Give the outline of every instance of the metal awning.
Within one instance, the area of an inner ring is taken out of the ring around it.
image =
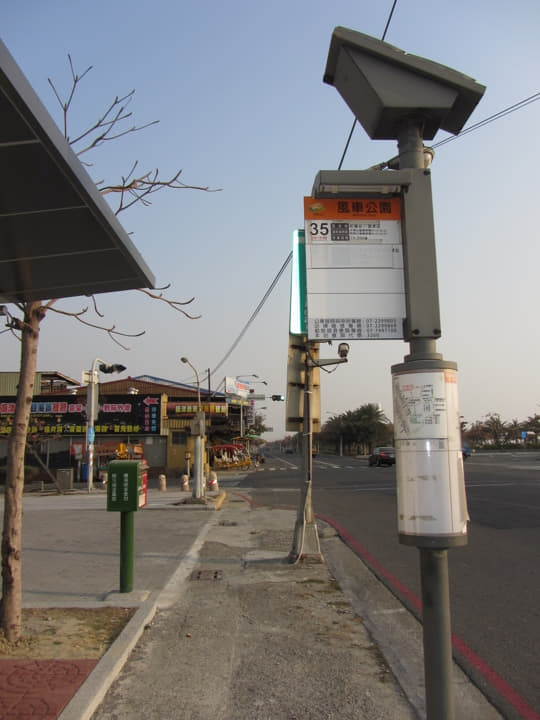
[[[0,202],[0,302],[20,302],[107,292],[155,286],[155,278],[19,68],[4,44],[0,41]]]

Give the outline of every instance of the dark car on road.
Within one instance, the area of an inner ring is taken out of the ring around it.
[[[368,462],[369,466],[374,466],[391,465],[395,463],[395,451],[394,447],[388,446],[383,447],[376,447],[368,458]]]

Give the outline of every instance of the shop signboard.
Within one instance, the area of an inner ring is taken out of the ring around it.
[[[161,431],[161,395],[117,396],[108,395],[99,397],[99,411],[94,424],[94,432],[96,437],[100,435],[159,435]],[[32,402],[28,430],[28,435],[61,436],[85,435],[86,431],[86,397],[69,396],[36,396]],[[12,433],[15,404],[13,397],[0,398],[0,436],[6,436]]]

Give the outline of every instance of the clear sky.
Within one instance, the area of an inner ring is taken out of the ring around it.
[[[93,66],[74,99],[71,123],[73,133],[93,122],[114,97],[136,89],[132,109],[138,125],[159,118],[160,124],[120,140],[93,154],[89,171],[94,180],[118,181],[136,159],[144,171],[158,167],[164,178],[181,169],[184,183],[220,188],[221,192],[165,191],[154,196],[151,207],[137,207],[118,216],[160,284],[172,283],[168,296],[180,300],[196,297],[189,309],[202,319],[189,320],[135,292],[111,294],[98,298],[107,321],[126,331],[146,330],[146,336],[129,341],[130,352],[122,350],[99,331],[84,329],[69,319],[50,314],[42,323],[38,368],[60,371],[77,379],[96,357],[127,365],[129,375],[147,374],[191,383],[192,376],[178,360],[184,354],[199,369],[203,383],[210,367],[214,388],[227,376],[258,374],[269,386],[255,385],[256,392],[286,393],[290,265],[232,354],[221,363],[273,281],[291,249],[293,230],[303,225],[303,196],[310,194],[316,171],[338,166],[354,118],[337,91],[322,82],[332,31],[339,24],[381,39],[392,4],[391,0],[297,0],[266,3],[243,0],[156,0],[152,1],[3,0],[0,9],[1,38],[58,124],[62,118],[47,78],[65,95],[70,86],[68,52],[79,72]],[[458,362],[461,412],[469,422],[496,411],[507,421],[540,412],[538,305],[540,250],[536,203],[540,101],[437,149],[432,171],[443,338],[436,346],[446,359]],[[385,40],[406,51],[451,67],[487,86],[486,93],[467,124],[475,123],[538,92],[540,5],[536,0],[455,0],[450,4],[429,0],[398,0]],[[409,352],[403,341],[352,341],[349,363],[321,377],[323,419],[370,402],[381,403],[386,414],[392,415],[390,367]],[[392,141],[373,141],[357,126],[342,169],[363,169],[394,156],[397,150]],[[285,403],[258,403],[274,431],[267,440],[284,436]],[[18,345],[8,333],[0,335],[1,369],[18,370]],[[80,298],[60,303],[63,309],[78,309],[87,302]],[[334,357],[336,348],[321,345],[321,357]],[[431,144],[448,136],[441,131]]]

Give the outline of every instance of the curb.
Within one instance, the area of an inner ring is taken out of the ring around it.
[[[157,610],[169,605],[172,597],[176,597],[182,586],[194,556],[198,557],[201,546],[204,542],[212,520],[209,519],[195,539],[184,559],[169,579],[165,587],[159,590],[154,590],[140,606],[117,638],[100,659],[88,677],[59,715],[56,720],[90,720],[114,682],[120,674],[124,666],[144,631],[151,622]],[[226,492],[221,492],[216,501],[221,506],[226,497]],[[214,509],[207,506],[200,506],[205,509]]]
[[[99,661],[84,683],[59,715],[57,720],[89,720],[103,700],[109,688],[117,677],[144,630],[153,618],[157,608],[157,598],[159,593],[155,591],[139,608],[112,645]]]

